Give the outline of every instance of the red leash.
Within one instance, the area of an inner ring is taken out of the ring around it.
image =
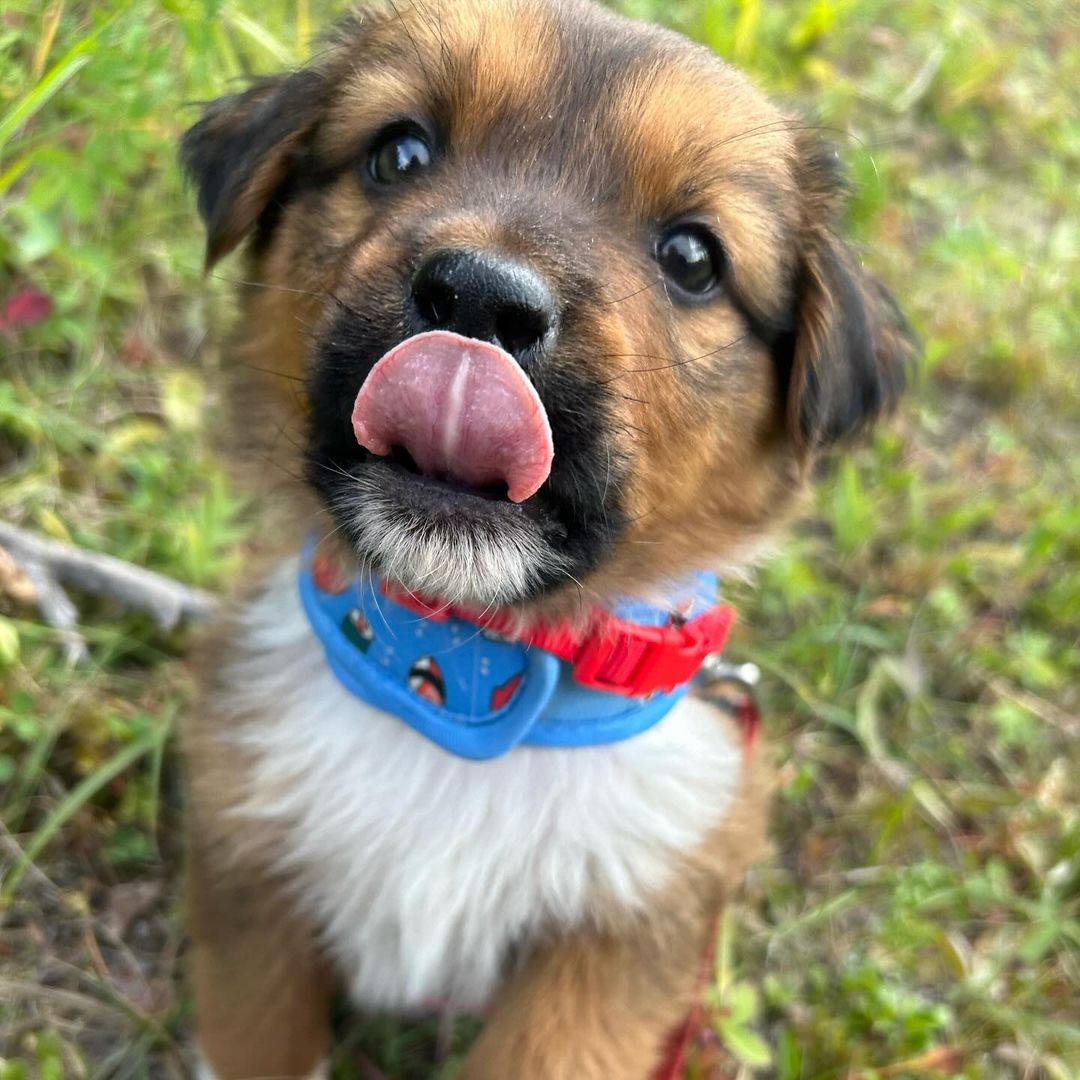
[[[666,1041],[661,1061],[652,1074],[650,1080],[682,1080],[688,1063],[688,1053],[694,1041],[701,1033],[706,1021],[704,994],[714,971],[721,916],[717,915],[713,924],[706,951],[699,972],[694,1005],[683,1022],[670,1033]],[[746,754],[753,754],[760,736],[761,719],[756,702],[746,686],[742,693],[726,696],[720,704],[731,716],[741,731]]]
[[[719,933],[720,915],[713,923],[706,952],[700,967],[695,996],[696,1002],[683,1022],[670,1033],[665,1044],[664,1056],[649,1080],[681,1080],[686,1069],[688,1052],[692,1043],[703,1027],[705,1018],[704,992],[714,969],[717,939]]]

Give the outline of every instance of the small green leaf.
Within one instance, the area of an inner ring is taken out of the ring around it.
[[[13,666],[18,660],[20,655],[20,640],[17,628],[12,621],[0,616],[0,668]]]
[[[720,1033],[726,1047],[741,1063],[753,1067],[762,1067],[770,1065],[772,1061],[771,1051],[759,1034],[751,1028],[723,1021],[720,1025]]]
[[[744,1024],[755,1016],[758,1007],[757,994],[753,987],[745,983],[739,983],[732,986],[726,995],[725,1002],[731,1021],[737,1024]]]

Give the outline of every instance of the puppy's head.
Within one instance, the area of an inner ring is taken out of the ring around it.
[[[894,402],[910,345],[892,300],[836,234],[841,188],[833,154],[717,57],[677,36],[576,0],[448,0],[365,6],[343,23],[316,64],[214,103],[184,140],[183,159],[198,188],[211,264],[248,237],[255,288],[247,300],[245,344],[252,366],[304,380],[308,477],[363,560],[410,589],[478,605],[543,603],[551,611],[586,586],[596,599],[649,587],[690,568],[743,562],[790,509],[813,452],[861,428]]]

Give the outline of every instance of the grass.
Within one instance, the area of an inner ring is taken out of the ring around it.
[[[1078,342],[1080,334],[1080,40],[1075,13],[1065,1],[823,0],[625,0],[633,14],[664,18],[747,67],[779,95],[814,104],[845,150],[855,186],[850,219],[869,262],[892,283],[927,342],[927,359],[900,418],[857,453],[824,465],[813,512],[757,581],[732,590],[743,617],[731,652],[764,668],[763,706],[781,774],[771,856],[752,876],[743,902],[726,920],[711,1003],[715,1036],[697,1048],[691,1078],[759,1072],[777,1077],[1080,1077],[1080,785],[1077,780],[1080,590]],[[313,14],[302,0],[11,1],[0,17],[0,306],[33,288],[53,309],[39,325],[0,329],[0,511],[6,519],[215,588],[237,567],[247,523],[241,494],[230,488],[209,439],[228,304],[220,283],[199,284],[200,235],[174,166],[175,137],[194,114],[183,103],[219,94],[233,77],[301,59]],[[38,623],[0,568],[0,1078],[181,1076],[188,1008],[178,976],[182,939],[175,903],[179,790],[168,734],[191,693],[182,633],[165,637],[146,621],[79,598],[93,663],[72,672],[54,633]],[[450,1076],[468,1032],[457,1032],[440,1066],[431,1065],[434,1030],[378,1023],[345,1028],[337,1076],[358,1077],[372,1061],[392,1076]]]

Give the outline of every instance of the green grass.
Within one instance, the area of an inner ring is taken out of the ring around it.
[[[763,704],[783,783],[773,821],[774,848],[725,925],[712,1003],[717,1040],[700,1046],[690,1076],[735,1075],[741,1066],[784,1078],[1080,1076],[1080,794],[1077,778],[1080,558],[1078,349],[1080,326],[1080,33],[1068,2],[824,0],[625,0],[635,14],[665,18],[752,70],[776,93],[815,108],[845,149],[855,186],[850,220],[870,263],[893,284],[927,343],[926,362],[898,420],[857,453],[824,465],[814,512],[757,580],[732,590],[743,615],[731,652],[764,668]],[[201,236],[173,164],[176,136],[195,114],[183,103],[219,94],[233,77],[300,58],[312,16],[303,0],[53,0],[12,0],[0,18],[0,304],[29,285],[51,296],[55,311],[41,325],[0,336],[0,515],[208,587],[222,587],[240,562],[246,525],[241,493],[230,489],[208,433],[220,386],[218,349],[230,313],[221,284],[200,285]],[[0,1078],[180,1076],[188,1010],[179,979],[177,767],[164,742],[191,692],[182,633],[164,636],[145,620],[79,598],[93,663],[73,673],[54,634],[9,596],[0,572]],[[382,1023],[344,1029],[338,1076],[361,1076],[365,1060],[396,1076],[430,1076],[434,1030]],[[438,1071],[448,1077],[466,1036],[459,1031]]]

